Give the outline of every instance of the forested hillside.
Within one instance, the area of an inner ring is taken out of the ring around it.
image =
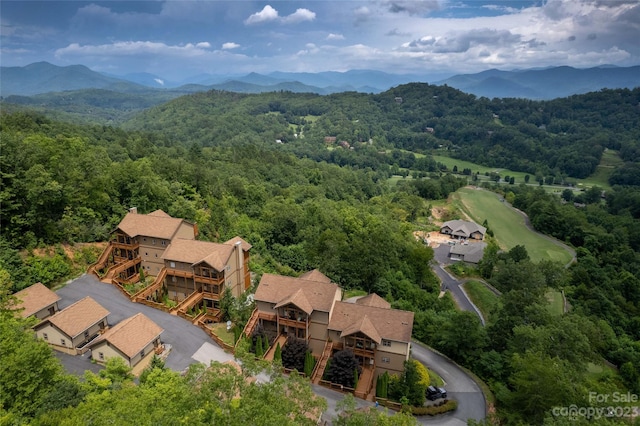
[[[272,144],[279,139],[298,155],[331,162],[377,168],[379,164],[395,162],[379,154],[381,149],[402,149],[425,154],[439,148],[454,157],[490,166],[525,172],[540,178],[555,176],[558,183],[571,178],[585,178],[594,172],[605,148],[620,150],[625,161],[636,161],[640,136],[640,89],[607,90],[553,101],[538,102],[516,99],[496,99],[478,98],[447,87],[416,83],[400,86],[378,95],[343,93],[326,96],[286,93],[270,93],[258,95],[244,95],[213,91],[186,96],[146,111],[125,123],[124,128],[161,132],[174,140],[210,146],[242,142]],[[325,150],[324,136],[336,137],[336,142],[345,141],[361,152],[357,161],[342,158],[354,155]]]
[[[172,215],[197,222],[203,239],[222,242],[238,234],[253,245],[251,270],[295,275],[315,267],[346,288],[379,293],[395,307],[415,311],[414,337],[440,350],[481,376],[495,393],[498,415],[504,424],[567,424],[551,414],[552,407],[597,406],[588,393],[640,392],[640,195],[637,157],[640,89],[606,91],[549,102],[478,99],[446,87],[406,85],[376,96],[353,93],[325,96],[284,93],[252,95],[212,92],[186,96],[151,109],[128,122],[124,128],[62,123],[31,113],[0,114],[0,283],[14,291],[40,280],[49,285],[59,279],[60,261],[35,263],[32,250],[43,245],[104,240],[132,205],[144,212],[162,209]],[[442,145],[452,155],[487,164],[502,165],[539,175],[586,176],[595,168],[604,148],[618,149],[626,164],[612,175],[613,188],[603,196],[597,186],[581,194],[586,206],[578,207],[534,186],[506,185],[493,187],[529,215],[536,229],[577,247],[577,263],[567,269],[550,261],[534,264],[519,253],[499,253],[492,244],[478,271],[504,294],[484,329],[474,314],[457,311],[450,297],[439,298],[439,285],[429,266],[433,251],[415,240],[411,231],[436,228],[429,224],[430,202],[443,199],[467,183],[467,177],[447,172],[425,153]],[[548,287],[565,291],[572,309],[558,318],[550,315],[544,295]],[[66,410],[51,417],[82,415],[101,401],[78,395]],[[41,396],[46,392],[37,383],[10,396],[21,403],[28,400],[30,391]],[[4,408],[11,414],[27,420],[42,414]],[[154,386],[171,386],[174,376],[157,377]],[[388,183],[394,171],[414,176]],[[607,424],[627,424],[628,419],[610,418]],[[607,361],[616,367],[593,371]],[[129,394],[142,398],[144,387]],[[337,137],[328,147],[325,136]]]

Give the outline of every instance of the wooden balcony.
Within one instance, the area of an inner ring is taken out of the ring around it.
[[[291,326],[297,328],[306,328],[307,324],[307,323],[306,319],[300,320],[289,318],[282,317],[278,317],[278,321],[281,326]]]
[[[131,244],[123,243],[115,241],[111,241],[111,245],[115,248],[129,250],[134,250],[139,249],[139,243],[137,242],[132,242]]]

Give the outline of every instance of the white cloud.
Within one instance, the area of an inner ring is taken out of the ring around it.
[[[163,84],[165,84],[163,80],[159,78],[154,78],[154,81],[163,86],[165,85]]]
[[[285,24],[294,24],[308,21],[312,21],[316,18],[316,14],[311,10],[304,8],[299,8],[293,13],[289,15],[281,17],[276,9],[269,5],[266,5],[262,10],[249,16],[244,22],[246,25],[250,25],[268,22],[272,22],[276,21]]]
[[[212,45],[208,42],[200,42],[195,45],[197,48],[206,49],[210,48],[211,46]]]
[[[282,18],[282,22],[286,24],[293,24],[308,21],[313,21],[316,17],[315,13],[307,9],[299,8],[293,13],[287,16]]]
[[[168,45],[164,43],[145,41],[128,41],[126,42],[116,42],[111,44],[93,45],[81,45],[77,43],[70,44],[66,47],[58,49],[54,52],[57,58],[62,58],[70,56],[126,56],[149,55],[157,55],[177,57],[187,57],[200,56],[209,52],[200,45],[206,44],[208,48],[209,43],[199,43],[196,45],[190,43],[183,45]]]
[[[224,50],[228,50],[235,49],[240,47],[240,44],[239,44],[232,42],[225,42],[224,44],[223,42],[222,49]]]
[[[249,25],[256,24],[264,22],[274,21],[279,18],[278,11],[271,6],[267,5],[259,12],[255,13],[251,15],[245,20],[245,24]]]
[[[338,34],[330,33],[326,38],[326,40],[344,40],[345,38],[342,34]]]

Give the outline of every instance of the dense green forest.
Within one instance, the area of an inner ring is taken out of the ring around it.
[[[132,205],[145,212],[160,208],[172,215],[197,222],[203,239],[221,242],[239,234],[253,245],[252,270],[295,275],[315,267],[346,288],[377,292],[398,308],[415,311],[414,337],[437,348],[485,379],[496,396],[497,414],[504,424],[565,424],[550,413],[554,406],[592,406],[588,393],[640,392],[640,195],[637,156],[639,149],[639,89],[608,91],[545,102],[476,98],[448,88],[418,84],[401,86],[379,95],[348,93],[325,96],[284,93],[245,95],[217,92],[190,95],[153,108],[131,119],[121,128],[63,123],[29,111],[0,115],[0,224],[0,281],[14,292],[39,280],[50,285],[65,274],[63,258],[43,261],[31,251],[42,245],[104,240]],[[413,239],[412,230],[429,228],[430,201],[443,199],[468,182],[466,176],[451,174],[427,155],[434,147],[464,159],[521,170],[538,176],[585,177],[594,170],[605,147],[616,149],[627,163],[612,175],[613,188],[603,196],[597,188],[583,193],[584,209],[531,185],[496,186],[493,190],[513,193],[513,205],[528,213],[535,228],[577,247],[577,263],[567,269],[550,261],[534,264],[518,253],[500,253],[492,246],[477,271],[504,293],[486,328],[472,314],[458,311],[449,297],[439,298],[439,284],[429,267],[433,252]],[[559,318],[550,316],[543,296],[548,287],[564,290],[573,309]],[[349,142],[353,149],[325,145],[325,135]],[[28,420],[39,413],[27,413],[4,406],[5,414]],[[388,177],[403,170],[414,174],[391,185]],[[70,405],[86,410],[89,399],[81,394]],[[605,359],[616,368],[593,372]],[[608,418],[608,424],[627,424],[624,419]],[[43,391],[35,383],[31,391]],[[73,406],[63,413],[73,415]]]

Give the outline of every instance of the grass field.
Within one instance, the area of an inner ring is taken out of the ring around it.
[[[469,281],[464,284],[464,290],[475,305],[481,312],[486,322],[489,324],[491,313],[496,308],[499,303],[499,297],[480,282],[476,281]]]
[[[494,172],[499,174],[503,179],[506,175],[515,177],[514,185],[515,184],[525,183],[525,176],[527,173],[512,171],[508,169],[488,167],[465,161],[459,160],[444,156],[433,155],[435,161],[446,165],[449,170],[452,170],[455,165],[460,173],[465,168],[471,169],[472,173],[479,172],[481,179],[487,171],[488,173]],[[531,176],[530,182],[534,183],[534,176]]]
[[[608,180],[615,168],[623,164],[623,160],[619,157],[618,152],[613,150],[606,150],[603,154],[600,164],[598,165],[595,173],[591,176],[585,179],[579,180],[579,182],[588,187],[596,185],[608,190],[610,187]]]
[[[544,260],[552,260],[561,262],[565,264],[571,260],[572,256],[568,251],[528,229],[525,224],[524,217],[499,199],[495,193],[489,191],[463,188],[454,193],[454,197],[459,203],[461,208],[475,221],[480,225],[486,219],[500,247],[505,250],[509,250],[517,245],[524,245],[532,261],[537,262]]]
[[[564,303],[561,291],[550,290],[544,295],[549,302],[548,308],[550,313],[555,316],[560,316],[564,314]]]

